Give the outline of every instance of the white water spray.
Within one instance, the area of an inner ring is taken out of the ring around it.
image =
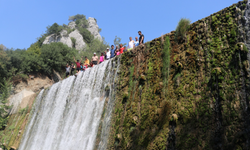
[[[88,69],[84,73],[80,73],[77,77],[72,76],[60,82],[53,85],[50,89],[41,91],[37,98],[33,108],[33,112],[18,150],[61,150],[65,149],[70,150],[74,150],[78,149],[83,150],[90,150],[94,149],[96,142],[96,138],[105,101],[107,95],[105,89],[107,86],[111,88],[114,84],[116,74],[115,61],[109,60],[110,61],[105,61],[101,64]],[[112,109],[108,104],[107,109]],[[108,91],[112,95],[111,89]],[[110,118],[109,116],[105,116],[105,118]],[[107,139],[102,139],[103,141],[107,141]],[[111,113],[107,113],[107,115],[111,115]],[[109,103],[110,97],[108,103]]]

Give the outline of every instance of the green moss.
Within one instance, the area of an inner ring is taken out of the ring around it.
[[[141,57],[130,56],[129,60],[125,59],[121,62],[125,69],[123,75],[129,75],[129,80],[122,76],[121,81],[125,85],[129,82],[128,86],[119,86],[117,102],[121,104],[116,105],[117,111],[115,120],[117,123],[114,129],[114,134],[122,134],[122,138],[117,141],[114,138],[111,145],[115,145],[121,149],[164,149],[168,148],[167,141],[169,133],[171,114],[175,114],[179,117],[176,123],[176,149],[213,149],[214,127],[216,126],[214,110],[217,93],[221,101],[221,106],[223,122],[223,136],[227,137],[229,141],[224,141],[226,146],[236,134],[228,129],[235,131],[242,128],[239,122],[241,112],[239,100],[235,96],[241,86],[242,77],[240,73],[239,55],[235,54],[241,50],[240,44],[236,44],[239,38],[236,19],[234,19],[235,11],[235,6],[234,6],[212,16],[199,21],[190,26],[189,32],[185,32],[187,39],[182,41],[183,43],[175,41],[175,32],[165,35],[165,40],[159,38],[147,43],[145,51],[137,53]],[[247,67],[246,58],[244,54],[248,50],[243,46],[244,53],[241,52],[242,66]],[[216,79],[218,82],[219,94],[215,91]],[[128,89],[131,95],[129,99],[125,94]],[[238,137],[242,142],[244,146],[244,138]],[[123,99],[127,99],[127,103],[123,103]],[[135,70],[131,71],[133,64]],[[135,115],[138,120],[133,120]],[[206,30],[203,29],[206,22]],[[233,125],[239,127],[231,128]],[[223,149],[228,149],[224,146]]]
[[[164,46],[163,53],[162,57],[163,56],[162,60],[163,60],[162,74],[164,87],[164,92],[166,95],[167,91],[168,83],[170,68],[170,45],[171,47],[170,42],[170,40],[168,36],[166,36]]]

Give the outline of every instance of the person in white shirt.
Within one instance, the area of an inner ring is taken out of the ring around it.
[[[133,49],[134,45],[134,40],[132,40],[132,37],[129,37],[130,41],[128,44],[128,49],[126,50],[130,51],[129,50]]]
[[[106,60],[109,60],[111,56],[111,54],[109,50],[109,48],[107,48],[106,56]]]
[[[70,67],[67,63],[66,68],[66,79],[69,75],[70,73]]]

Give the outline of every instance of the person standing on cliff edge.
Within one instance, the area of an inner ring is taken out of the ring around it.
[[[78,59],[76,62],[75,57],[73,57],[77,67],[77,70],[80,71],[81,69],[81,65],[80,65],[82,60],[82,56],[80,61],[80,63]]]
[[[115,57],[115,52],[116,48],[115,50],[114,45],[111,45],[111,52],[110,50],[111,54],[111,58]]]
[[[140,32],[142,31],[138,31],[139,36],[140,35],[139,39],[139,43],[140,45],[144,43],[144,35]]]
[[[95,52],[94,51],[94,56],[92,58],[91,62],[95,65],[97,65],[98,61],[99,57],[98,59],[98,55],[97,57]]]

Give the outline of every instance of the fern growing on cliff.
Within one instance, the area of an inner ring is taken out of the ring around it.
[[[166,95],[166,91],[168,86],[168,81],[170,69],[170,50],[171,46],[170,44],[170,40],[168,36],[166,36],[164,44],[163,53],[163,65],[162,72],[163,78],[164,88],[165,90],[164,91]]]

